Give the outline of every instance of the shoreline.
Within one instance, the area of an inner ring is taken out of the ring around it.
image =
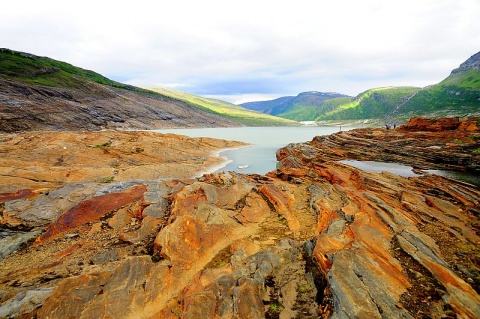
[[[252,146],[252,144],[242,146],[225,148],[224,148],[213,151],[210,153],[209,157],[217,158],[221,160],[221,162],[210,165],[208,165],[204,168],[195,174],[194,178],[202,177],[205,174],[210,174],[215,172],[225,167],[229,164],[233,162],[234,161],[224,156],[220,156],[221,153],[227,151],[235,150],[243,148]]]

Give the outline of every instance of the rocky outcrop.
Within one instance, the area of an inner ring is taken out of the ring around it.
[[[183,102],[158,95],[134,92],[115,88],[91,82],[83,81],[78,88],[62,88],[42,86],[7,80],[0,77],[0,132],[10,132],[44,130],[91,130],[114,129],[145,129],[187,127],[229,127],[241,125],[224,117],[192,107]]]
[[[245,143],[205,138],[191,138],[184,136],[147,132],[127,132],[103,131],[101,132],[44,132],[9,134],[0,135],[0,195],[0,201],[30,196],[49,188],[70,184],[60,196],[64,198],[75,188],[82,188],[82,184],[75,186],[76,182],[98,182],[106,184],[116,181],[128,181],[138,179],[181,178],[189,178],[197,175],[201,172],[221,164],[225,160],[217,157],[214,153],[227,148],[244,147]]]
[[[431,132],[458,131],[462,131],[480,133],[480,123],[477,118],[473,118],[461,119],[457,117],[447,118],[438,118],[440,119],[432,118],[414,117],[406,123],[399,128],[399,131],[404,132],[424,131]]]
[[[461,64],[459,68],[453,70],[451,74],[456,74],[470,70],[475,70],[480,71],[480,52],[477,52],[477,53],[471,56],[471,57]]]
[[[70,206],[41,226],[20,214],[15,215],[18,225],[42,230],[57,229],[60,222],[71,218],[79,221],[62,232],[51,232],[49,238],[24,245],[22,249],[0,261],[0,313],[10,317],[63,318],[379,318],[480,318],[480,222],[480,188],[434,175],[405,178],[389,173],[371,173],[328,159],[318,139],[309,144],[292,146],[283,167],[264,176],[232,173],[207,174],[197,179],[155,180],[115,183],[93,191],[90,196],[70,197]],[[18,199],[7,197],[3,209],[29,207],[43,198],[47,204],[50,192],[37,192],[35,196]],[[122,198],[122,202],[113,203],[84,219],[74,217],[84,215],[83,207],[102,207],[112,198]],[[29,302],[28,296],[39,296],[34,302]],[[335,156],[341,157],[340,150],[334,150]]]
[[[287,167],[302,167],[325,161],[351,159],[365,161],[375,161],[401,163],[420,169],[441,169],[472,172],[476,174],[480,173],[480,131],[477,118],[462,120],[458,118],[433,120],[424,118],[414,118],[398,129],[367,128],[341,132],[326,136],[317,136],[310,143],[296,144],[291,144],[277,151],[277,159]]]

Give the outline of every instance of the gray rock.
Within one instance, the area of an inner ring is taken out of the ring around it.
[[[62,214],[74,206],[92,197],[92,193],[99,187],[98,184],[92,183],[71,183],[50,191],[47,195],[36,198],[31,201],[28,209],[24,209],[28,200],[23,200],[19,203],[11,202],[6,203],[4,212],[17,217],[25,221],[26,224],[33,226],[40,226],[48,224],[57,218]]]
[[[16,317],[23,314],[27,314],[31,312],[41,305],[51,294],[54,288],[53,286],[48,288],[44,288],[33,290],[23,291],[17,294],[17,295],[0,306],[0,318],[6,318]]]
[[[41,231],[39,230],[28,232],[10,232],[10,234],[0,239],[0,260],[1,260],[12,253],[20,248],[24,244],[40,235]]]
[[[100,196],[112,193],[121,192],[123,192],[132,187],[139,184],[143,184],[144,181],[138,180],[133,180],[129,181],[114,183],[110,183],[101,188],[96,191],[94,197]]]

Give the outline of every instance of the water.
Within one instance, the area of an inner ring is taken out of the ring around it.
[[[278,149],[292,143],[297,143],[311,141],[314,136],[327,135],[340,131],[339,127],[333,126],[302,126],[300,127],[251,127],[229,128],[182,129],[154,130],[163,133],[171,133],[185,135],[192,137],[209,137],[221,139],[242,141],[253,145],[251,146],[234,150],[226,151],[220,153],[221,156],[228,158],[231,162],[218,171],[235,171],[245,173],[251,173],[264,174],[275,169],[277,163],[275,154]],[[387,171],[405,177],[418,176],[410,166],[394,163],[367,161],[343,160],[342,163],[357,167],[363,170],[376,172]],[[435,174],[462,181],[479,186],[480,186],[480,176],[458,172],[438,170],[426,170],[427,173]],[[346,131],[356,127],[350,127],[342,126],[342,130]]]
[[[219,171],[235,171],[245,173],[253,173],[264,174],[275,169],[277,163],[275,154],[278,149],[291,143],[295,143],[311,141],[315,136],[324,135],[328,135],[339,131],[340,127],[330,126],[302,126],[300,127],[253,127],[223,128],[183,129],[156,130],[157,132],[166,133],[171,133],[185,135],[192,137],[209,137],[230,140],[236,140],[252,144],[252,146],[223,152],[220,155],[227,158],[232,161]],[[348,130],[354,128],[342,126],[342,130]],[[249,167],[242,168],[247,165]]]
[[[372,161],[343,160],[339,161],[339,162],[364,170],[364,171],[377,172],[387,171],[403,177],[408,177],[419,176],[413,172],[413,167],[405,165],[396,163],[392,163]]]
[[[407,177],[419,176],[419,174],[413,172],[413,167],[397,163],[392,163],[372,161],[343,160],[338,162],[340,162],[352,166],[356,167],[365,171],[376,172],[387,171],[395,174],[400,176]],[[480,186],[480,176],[463,172],[450,171],[442,170],[422,170],[429,174],[434,174],[453,179],[468,183],[475,185]]]

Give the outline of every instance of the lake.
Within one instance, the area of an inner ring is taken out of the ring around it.
[[[153,130],[162,133],[168,133],[179,134],[194,137],[209,137],[221,139],[242,141],[253,145],[243,148],[221,152],[220,156],[228,158],[231,162],[217,171],[235,171],[243,173],[251,173],[264,174],[275,169],[277,164],[275,152],[280,148],[292,143],[297,143],[311,141],[314,136],[327,135],[340,131],[340,127],[336,126],[301,126],[299,127],[248,127],[226,128],[183,129]],[[405,177],[418,175],[412,171],[412,167],[396,163],[370,162],[363,162],[351,160],[340,161],[367,171],[381,172],[379,171],[387,171]],[[426,172],[443,176],[459,180],[480,186],[480,176],[457,172],[437,170],[431,170]],[[349,126],[342,126],[342,130],[346,131],[357,127]]]
[[[221,152],[221,156],[228,158],[231,162],[218,171],[235,171],[245,173],[253,173],[264,174],[275,169],[277,163],[275,154],[278,149],[291,143],[295,143],[311,141],[315,136],[322,135],[328,135],[339,131],[341,127],[331,126],[302,126],[300,127],[252,127],[222,128],[182,129],[154,130],[163,133],[171,133],[185,135],[192,137],[209,137],[230,140],[236,140],[252,144],[252,146],[238,149]],[[342,130],[348,130],[355,127],[350,127],[342,126]],[[238,168],[248,166],[244,168]]]

